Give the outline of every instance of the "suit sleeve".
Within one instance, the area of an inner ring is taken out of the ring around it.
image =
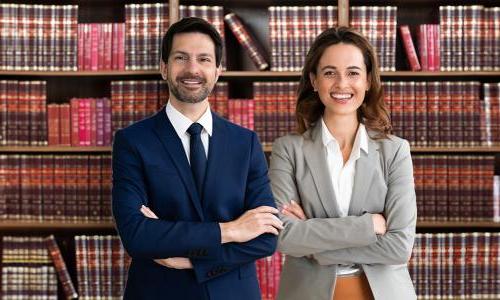
[[[197,279],[200,282],[217,277],[240,266],[251,263],[260,258],[272,255],[275,252],[277,244],[277,237],[271,234],[263,234],[254,239],[244,243],[227,243],[222,246],[222,254],[220,259],[203,261],[192,259]],[[252,133],[251,155],[246,186],[245,205],[247,210],[253,209],[263,205],[267,206],[276,207],[272,194],[269,181],[267,165],[262,148],[255,133]]]
[[[291,218],[281,214],[280,217],[284,223],[284,229],[280,234],[279,239],[278,248],[282,253],[296,257],[301,257],[322,252],[329,250],[353,247],[365,246],[375,242],[376,238],[370,213],[362,216],[352,216],[341,218],[315,218],[311,215],[306,216],[310,218],[304,221]],[[296,180],[301,180],[295,177],[294,172],[295,164],[292,157],[288,151],[285,139],[280,139],[273,144],[273,150],[271,158],[270,175],[272,190],[278,206],[290,203],[290,200],[294,200],[301,204],[301,200],[298,193]]]
[[[396,153],[389,170],[388,181],[388,190],[386,198],[385,211],[385,215],[387,222],[387,232],[382,236],[377,236],[377,242],[371,245],[323,252],[315,254],[314,257],[320,265],[343,264],[349,264],[353,263],[362,264],[381,264],[394,265],[407,263],[411,255],[415,236],[416,218],[416,199],[414,186],[413,171],[410,149],[408,142],[404,141]]]
[[[140,207],[147,204],[147,191],[142,162],[137,150],[125,135],[123,131],[118,131],[115,135],[113,147],[113,173],[112,208],[117,228],[123,244],[129,255],[134,258],[148,258],[152,259],[174,257],[189,257],[194,253],[203,253],[206,260],[221,257],[221,244],[220,229],[218,223],[214,222],[209,223],[177,221],[169,221],[147,218],[140,211]]]

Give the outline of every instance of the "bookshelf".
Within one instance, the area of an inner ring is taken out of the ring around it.
[[[285,2],[272,0],[205,0],[201,2],[192,0],[168,0],[168,17],[171,23],[179,20],[179,5],[216,5],[223,6],[223,13],[235,12],[244,22],[268,55],[269,61],[272,46],[268,24],[270,17],[268,7],[283,5],[299,6],[312,5],[332,5],[337,7],[336,17],[339,25],[348,25],[352,16],[350,7],[363,5],[383,7],[389,5],[397,7],[397,24],[409,24],[415,41],[415,29],[417,25],[427,23],[439,24],[439,5],[483,5],[487,7],[496,6],[491,1],[483,0],[478,1],[462,0],[458,1],[442,0],[389,0],[382,2],[375,0],[340,0],[336,1],[318,0],[309,1],[301,0],[289,0]],[[47,103],[67,103],[71,97],[112,97],[111,82],[116,81],[147,80],[160,80],[159,72],[154,69],[141,70],[71,71],[34,71],[0,70],[0,80],[47,81]],[[227,70],[223,72],[219,80],[228,83],[228,98],[252,98],[254,90],[253,82],[296,82],[300,76],[300,71],[258,71],[242,47],[226,26],[224,34],[227,52]],[[44,222],[5,220],[0,222],[0,235],[16,234],[21,235],[45,234],[54,233],[63,244],[63,255],[67,258],[71,276],[76,283],[75,249],[73,235],[80,234],[115,234],[113,222],[104,221],[82,222],[42,221]],[[425,71],[413,72],[408,70],[400,36],[397,34],[395,48],[395,71],[381,71],[382,81],[427,82],[434,81],[438,82],[477,81],[481,84],[500,82],[500,71]],[[22,4],[33,4],[78,5],[78,23],[125,22],[125,5],[135,3],[153,3],[161,1],[147,0],[136,1],[126,0],[67,0],[63,1],[13,0],[9,3]],[[111,147],[23,146],[0,146],[0,155],[65,156],[87,155],[92,157],[111,155]],[[494,173],[500,175],[500,145],[494,146],[412,146],[412,153],[423,156],[442,155],[464,157],[485,155],[494,156]],[[455,231],[499,232],[500,223],[487,221],[420,221],[417,223],[418,233]],[[264,145],[264,151],[268,153],[272,152],[272,144]],[[58,298],[64,299],[61,293]]]

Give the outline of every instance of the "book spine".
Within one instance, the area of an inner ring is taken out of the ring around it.
[[[65,262],[63,258],[54,236],[51,235],[45,239],[46,244],[49,253],[51,257],[59,279],[62,285],[64,293],[66,299],[74,299],[78,297],[75,287],[72,281],[70,276]]]
[[[399,27],[406,55],[407,61],[412,71],[420,71],[421,69],[420,63],[418,59],[414,45],[411,36],[410,30],[408,25],[403,25]]]

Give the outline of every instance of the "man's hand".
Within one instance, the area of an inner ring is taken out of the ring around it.
[[[265,233],[270,233],[275,235],[279,235],[279,230],[283,229],[283,225],[280,219],[274,215],[278,213],[278,209],[268,206],[261,206],[247,211],[236,220],[224,223],[219,223],[221,230],[221,243],[235,242],[242,243],[253,239]]]
[[[159,264],[169,268],[178,269],[192,269],[193,267],[192,263],[191,262],[188,258],[180,257],[173,257],[171,258],[159,259],[155,259],[154,261]],[[159,219],[158,218],[154,212],[149,209],[149,208],[143,205],[140,209],[141,213],[145,216],[149,218],[155,219]]]
[[[283,215],[293,218],[298,219],[303,221],[307,219],[303,210],[299,204],[293,200],[291,200],[291,202],[292,203],[283,205],[282,209],[281,211]]]
[[[159,259],[155,259],[154,261],[159,264],[169,268],[178,269],[190,269],[194,268],[191,262],[188,258],[178,257],[172,257],[174,258]]]
[[[386,219],[380,214],[372,214],[372,219],[375,233],[378,235],[384,235],[386,232],[387,228]]]

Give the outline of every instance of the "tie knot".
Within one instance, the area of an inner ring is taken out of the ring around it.
[[[195,135],[199,135],[201,132],[203,128],[203,126],[201,124],[197,123],[193,123],[188,129],[187,131],[191,136]]]

